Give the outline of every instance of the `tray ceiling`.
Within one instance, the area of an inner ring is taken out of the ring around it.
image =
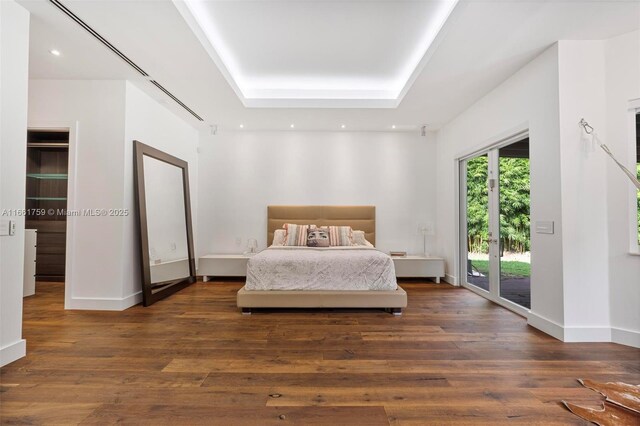
[[[47,0],[18,0],[30,13],[30,79],[93,80],[108,79],[129,80],[194,126],[209,130],[209,125],[221,131],[285,130],[308,131],[418,131],[425,123],[431,131],[450,121],[558,40],[602,40],[640,29],[640,1],[562,1],[460,0],[419,66],[415,80],[406,86],[401,103],[395,107],[370,107],[389,100],[368,99],[366,108],[327,108],[333,101],[350,107],[347,99],[324,99],[322,107],[310,108],[304,102],[313,103],[314,99],[296,99],[303,107],[283,108],[273,100],[254,99],[250,102],[275,102],[277,107],[258,108],[245,106],[233,85],[223,73],[171,0],[61,0],[71,10],[205,120],[200,122]],[[378,75],[389,70],[397,70],[391,62],[376,67]],[[380,58],[384,56],[380,44],[360,48],[375,51]],[[295,64],[297,73],[310,63]],[[56,57],[49,52],[54,48],[62,54]],[[276,6],[277,2],[265,0],[265,4]],[[404,40],[404,35],[399,34],[394,38]],[[345,38],[358,38],[357,33]],[[416,0],[427,4],[430,0]]]
[[[423,67],[429,51],[458,0],[406,1],[318,1],[268,0],[238,1],[174,0],[175,5],[245,106],[271,107],[396,107]]]

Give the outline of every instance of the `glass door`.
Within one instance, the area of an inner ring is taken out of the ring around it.
[[[467,283],[486,291],[490,291],[490,279],[491,275],[490,260],[490,248],[491,232],[489,228],[489,188],[488,184],[489,174],[489,162],[488,153],[468,159],[465,163],[466,193],[466,271],[466,277]]]
[[[530,221],[530,177],[529,154],[529,142],[528,138],[498,149],[499,182],[498,189],[499,198],[500,236],[499,258],[500,262],[500,297],[510,301],[527,309],[531,308],[531,290]]]
[[[530,204],[529,139],[525,137],[460,161],[461,207],[462,260],[461,267],[462,284],[483,296],[518,312],[525,313],[530,307]]]

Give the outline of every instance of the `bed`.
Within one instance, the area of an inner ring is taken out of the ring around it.
[[[375,206],[267,206],[267,240],[269,248],[252,257],[247,263],[247,283],[237,294],[237,304],[245,315],[257,308],[373,308],[384,309],[399,316],[407,303],[406,293],[396,282],[393,261],[389,256],[371,247],[333,247],[325,248],[272,246],[275,231],[286,223],[303,224],[314,224],[318,226],[341,225],[363,231],[367,241],[375,245]]]

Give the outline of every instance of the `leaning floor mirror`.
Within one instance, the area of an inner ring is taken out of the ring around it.
[[[188,174],[188,163],[180,159],[137,141],[134,141],[136,192],[142,277],[143,305],[148,306],[172,294],[196,281]]]

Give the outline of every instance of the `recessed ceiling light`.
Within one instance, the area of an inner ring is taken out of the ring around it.
[[[295,127],[293,123],[292,125],[291,123],[290,128],[294,128]]]
[[[391,126],[392,129],[396,129],[396,125],[395,124]]]
[[[345,123],[344,125],[343,123],[341,126],[342,129],[345,129],[346,127]]]
[[[55,49],[53,49],[49,51],[52,55],[56,56],[60,56],[61,54],[61,52]]]
[[[240,124],[239,126],[241,129],[244,128],[244,124]]]

